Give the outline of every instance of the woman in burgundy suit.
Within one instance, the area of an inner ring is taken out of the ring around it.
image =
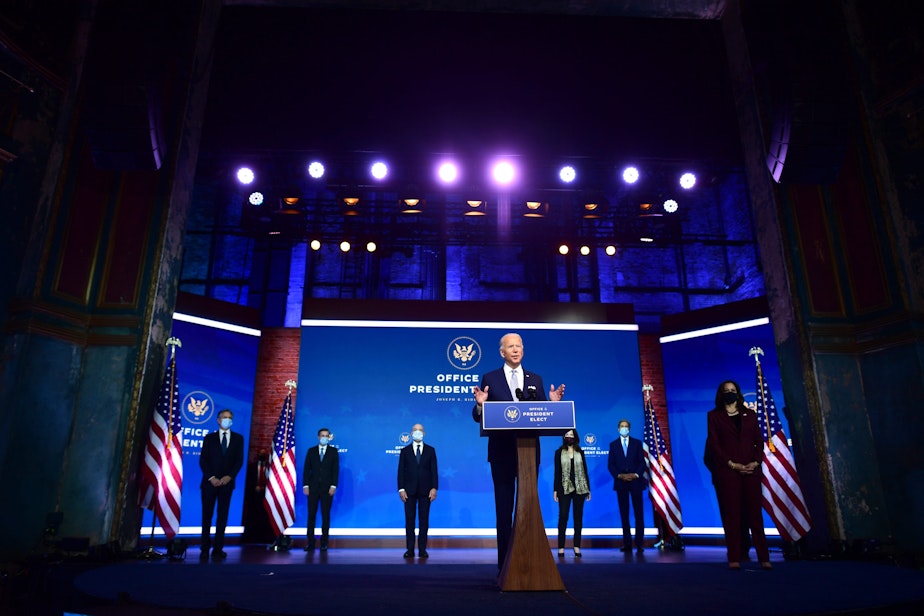
[[[769,551],[763,528],[761,486],[761,465],[763,443],[756,414],[745,406],[743,397],[737,383],[725,380],[718,388],[715,401],[715,408],[707,414],[708,431],[706,445],[706,454],[713,462],[711,469],[725,535],[729,568],[740,570],[743,524],[750,528],[753,543],[762,568],[770,569]]]

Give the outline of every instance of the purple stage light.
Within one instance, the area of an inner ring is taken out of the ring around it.
[[[458,168],[453,162],[443,162],[438,169],[438,176],[441,181],[448,184],[454,182],[458,177]]]
[[[238,180],[241,184],[249,185],[255,180],[255,174],[250,168],[242,167],[237,170],[236,176]]]
[[[249,203],[255,206],[259,206],[263,204],[264,200],[264,196],[261,192],[257,191],[250,194],[248,199]]]
[[[696,177],[693,173],[687,172],[682,175],[680,179],[680,186],[685,189],[692,189],[696,182]]]
[[[576,177],[576,172],[574,168],[570,166],[565,166],[560,169],[559,176],[562,181],[566,183],[570,183],[574,181]]]
[[[639,178],[639,172],[637,168],[631,166],[624,169],[622,176],[624,181],[629,184],[634,184]]]
[[[378,180],[382,180],[386,177],[388,173],[388,169],[385,163],[381,162],[375,162],[371,167],[371,173],[374,178]]]
[[[506,161],[502,161],[495,164],[492,171],[492,175],[495,181],[504,185],[509,184],[515,179],[515,170],[512,164]]]

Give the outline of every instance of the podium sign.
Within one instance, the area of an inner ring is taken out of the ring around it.
[[[549,435],[559,436],[565,431],[575,428],[575,410],[573,401],[490,401],[484,402],[481,425],[483,435],[494,432],[514,430],[537,436]]]

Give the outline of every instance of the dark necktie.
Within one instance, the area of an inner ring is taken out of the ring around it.
[[[320,461],[324,461],[323,460],[325,453],[326,447],[321,447],[320,452]]]
[[[226,453],[228,446],[227,436],[228,432],[224,432],[222,435],[222,453]]]
[[[421,450],[420,445],[417,445],[416,448],[416,460],[419,465],[420,460]]]

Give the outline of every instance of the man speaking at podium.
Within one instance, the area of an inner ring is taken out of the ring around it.
[[[515,333],[507,333],[500,340],[500,354],[504,361],[504,367],[483,374],[480,386],[474,386],[475,407],[471,410],[474,421],[481,423],[484,402],[489,401],[548,400],[561,401],[565,388],[563,383],[556,389],[553,384],[549,390],[547,399],[541,375],[524,370],[521,364],[524,354],[524,348],[521,336]],[[512,532],[517,473],[517,452],[516,433],[497,431],[488,436],[488,455],[494,487],[498,559],[498,569],[503,567]],[[539,457],[539,449],[537,445],[537,468]]]

